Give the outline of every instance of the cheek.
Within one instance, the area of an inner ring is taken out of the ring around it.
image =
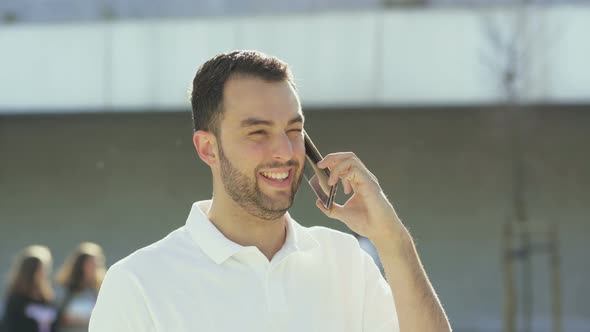
[[[242,144],[239,148],[235,150],[231,157],[227,156],[236,168],[241,170],[243,173],[248,174],[254,171],[258,166],[264,162],[267,151],[265,144],[258,144],[254,142],[249,142],[246,144]]]
[[[293,145],[294,157],[300,164],[302,167],[305,160],[305,147],[303,142],[297,142],[297,143]]]
[[[268,145],[263,142],[249,142],[246,144],[242,145],[240,149],[239,149],[243,154],[251,156],[255,156],[264,155],[264,153],[268,150],[267,146]]]
[[[264,153],[265,149],[264,145],[253,141],[245,140],[235,141],[229,144],[225,142],[222,146],[225,157],[237,167],[241,164],[247,163],[249,159],[256,159],[260,155]]]
[[[252,142],[241,147],[238,151],[238,159],[235,159],[237,163],[247,167],[255,166],[260,163],[264,160],[267,152],[267,147],[263,144],[259,144]]]

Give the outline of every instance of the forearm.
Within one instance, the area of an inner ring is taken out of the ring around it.
[[[400,326],[400,332],[420,331],[425,332],[436,332],[451,331],[450,325],[443,309],[421,263],[411,236],[405,228],[374,242],[380,257],[389,284],[393,293]]]
[[[329,181],[329,185],[335,185],[340,178],[343,184],[345,194],[355,192],[343,205],[334,204],[330,210],[326,210],[319,199],[316,204],[326,215],[344,222],[351,230],[370,239],[376,247],[394,297],[401,332],[443,332],[452,330],[443,309],[430,283],[422,266],[410,235],[397,216],[396,212],[379,185],[377,178],[366,168],[354,153],[331,153],[317,164],[322,169],[329,168],[331,172]]]

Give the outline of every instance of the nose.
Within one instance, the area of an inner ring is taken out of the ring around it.
[[[294,154],[293,145],[292,141],[287,134],[283,134],[278,136],[275,142],[273,152],[273,159],[279,161],[288,161],[292,159]]]

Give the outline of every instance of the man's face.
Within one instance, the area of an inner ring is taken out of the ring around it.
[[[218,146],[220,166],[219,173],[226,192],[234,201],[252,215],[265,220],[274,220],[282,216],[291,206],[300,183],[305,155],[304,141],[302,133],[303,125],[303,117],[296,94],[288,82],[266,82],[258,78],[242,76],[230,79],[225,85],[223,102],[224,114],[220,124]]]

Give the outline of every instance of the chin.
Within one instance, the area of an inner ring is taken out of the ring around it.
[[[287,196],[283,195],[275,194],[273,195],[264,195],[263,202],[264,207],[269,210],[276,211],[285,211],[289,209],[293,204],[293,198],[291,195]]]

